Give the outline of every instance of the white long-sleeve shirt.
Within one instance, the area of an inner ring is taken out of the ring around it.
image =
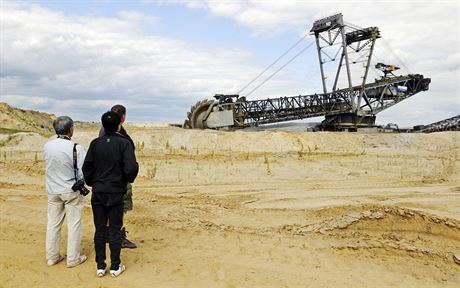
[[[48,142],[44,146],[44,155],[46,170],[45,175],[46,189],[48,194],[61,194],[75,192],[70,188],[75,184],[75,179],[73,163],[73,149],[74,143],[68,139],[57,138]],[[83,177],[81,170],[86,154],[82,146],[78,145],[76,147],[77,155],[78,179]]]

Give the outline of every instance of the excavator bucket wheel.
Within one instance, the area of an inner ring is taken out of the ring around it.
[[[184,120],[183,128],[193,129],[192,128],[191,123],[191,119],[193,111],[196,109],[197,105],[201,104],[202,101],[200,101],[191,107],[189,112],[187,112],[187,117],[185,121]]]
[[[214,102],[213,100],[209,100],[205,99],[207,100],[198,101],[195,105],[191,107],[190,111],[187,114],[187,118],[184,123],[183,126],[184,128],[199,129],[205,129],[204,118],[208,109]]]

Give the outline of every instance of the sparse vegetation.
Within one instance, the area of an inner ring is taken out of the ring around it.
[[[301,159],[303,157],[304,153],[304,146],[301,140],[299,139],[297,139],[297,142],[299,146],[299,149],[297,153],[298,153],[298,158]]]
[[[144,141],[138,141],[136,144],[136,149],[139,151],[143,151],[144,149]]]
[[[458,187],[459,134],[415,135],[409,144],[394,144],[392,136],[372,136],[373,143],[362,145],[356,140],[357,135],[322,133],[303,135],[283,133],[271,138],[272,133],[234,133],[230,138],[228,133],[216,132],[211,141],[207,138],[212,132],[189,131],[131,127],[136,145],[141,172],[135,183],[135,211],[127,220],[135,241],[150,241],[160,249],[169,243],[190,243],[191,236],[197,253],[206,253],[208,247],[200,244],[205,239],[211,239],[218,250],[236,251],[240,248],[251,249],[264,260],[271,252],[278,262],[286,260],[286,251],[296,254],[302,249],[306,264],[310,258],[325,257],[323,252],[308,244],[317,241],[326,241],[332,248],[350,244],[337,252],[351,259],[367,248],[377,243],[381,249],[371,249],[376,253],[401,259],[405,253],[393,247],[411,247],[414,231],[430,228],[447,236],[431,246],[444,254],[457,242],[452,236],[458,229],[450,224],[458,226],[458,222],[449,220],[448,225],[422,218],[408,209],[400,210],[400,206],[455,215],[455,204],[451,196],[460,191]],[[13,223],[4,231],[14,230],[5,239],[11,239],[12,247],[23,252],[23,245],[15,246],[18,234],[27,245],[39,243],[42,234],[29,231],[24,237],[23,228],[38,230],[43,209],[26,209],[30,217],[24,218],[23,208],[43,207],[45,196],[44,165],[42,150],[43,144],[50,139],[31,133],[1,134],[0,144],[10,137],[6,146],[0,148],[1,185],[5,210],[3,223]],[[100,127],[77,128],[76,140],[86,146],[93,138]],[[428,262],[449,267],[444,258],[433,255]],[[295,269],[299,266],[298,256],[285,267]],[[150,256],[142,254],[139,259],[145,264],[149,261],[155,263]],[[378,141],[383,142],[381,150],[373,149],[371,145]],[[429,234],[418,233],[423,241],[433,239]],[[407,259],[412,260],[413,251],[407,251]],[[310,270],[317,274],[314,260]],[[174,258],[174,250],[164,249]],[[311,239],[302,245],[301,237]],[[176,269],[180,263],[172,263],[171,269]],[[428,257],[422,250],[417,257]],[[322,260],[321,265],[327,265],[329,259]],[[192,133],[194,137],[180,137]],[[449,185],[435,185],[444,181]],[[86,227],[92,225],[90,221],[86,221]],[[208,286],[216,282],[213,277]]]
[[[268,157],[268,156],[265,152],[264,157],[264,163],[266,167],[266,171],[267,175],[271,175],[272,171],[271,173],[270,165]]]
[[[14,134],[20,132],[28,132],[24,130],[15,129],[12,129],[8,128],[0,127],[0,134]]]
[[[157,163],[155,162],[152,169],[152,167],[147,167],[147,178],[152,179],[152,180],[156,177],[157,173],[158,167]]]
[[[20,132],[35,132],[45,136],[53,135],[52,121],[55,117],[54,115],[46,113],[30,110],[25,110],[12,107],[5,103],[0,103],[0,111],[2,115],[1,127],[0,128],[0,133],[5,134],[12,134]],[[4,121],[3,119],[8,119],[8,121]]]
[[[13,141],[16,137],[13,135],[8,135],[8,136],[4,141],[0,142],[0,147],[4,147],[4,146],[12,144]]]

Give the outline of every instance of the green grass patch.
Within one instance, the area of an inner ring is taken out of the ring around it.
[[[1,128],[0,126],[0,134],[14,134],[20,132],[28,132],[28,131],[16,129],[5,128]]]

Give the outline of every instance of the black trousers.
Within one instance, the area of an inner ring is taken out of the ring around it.
[[[107,224],[109,221],[109,243],[111,263],[110,270],[117,270],[121,261],[120,256],[122,240],[122,234],[121,229],[123,226],[123,194],[107,193],[92,193],[91,203],[92,207],[95,230],[94,240],[97,268],[98,269],[106,269],[106,234]]]

